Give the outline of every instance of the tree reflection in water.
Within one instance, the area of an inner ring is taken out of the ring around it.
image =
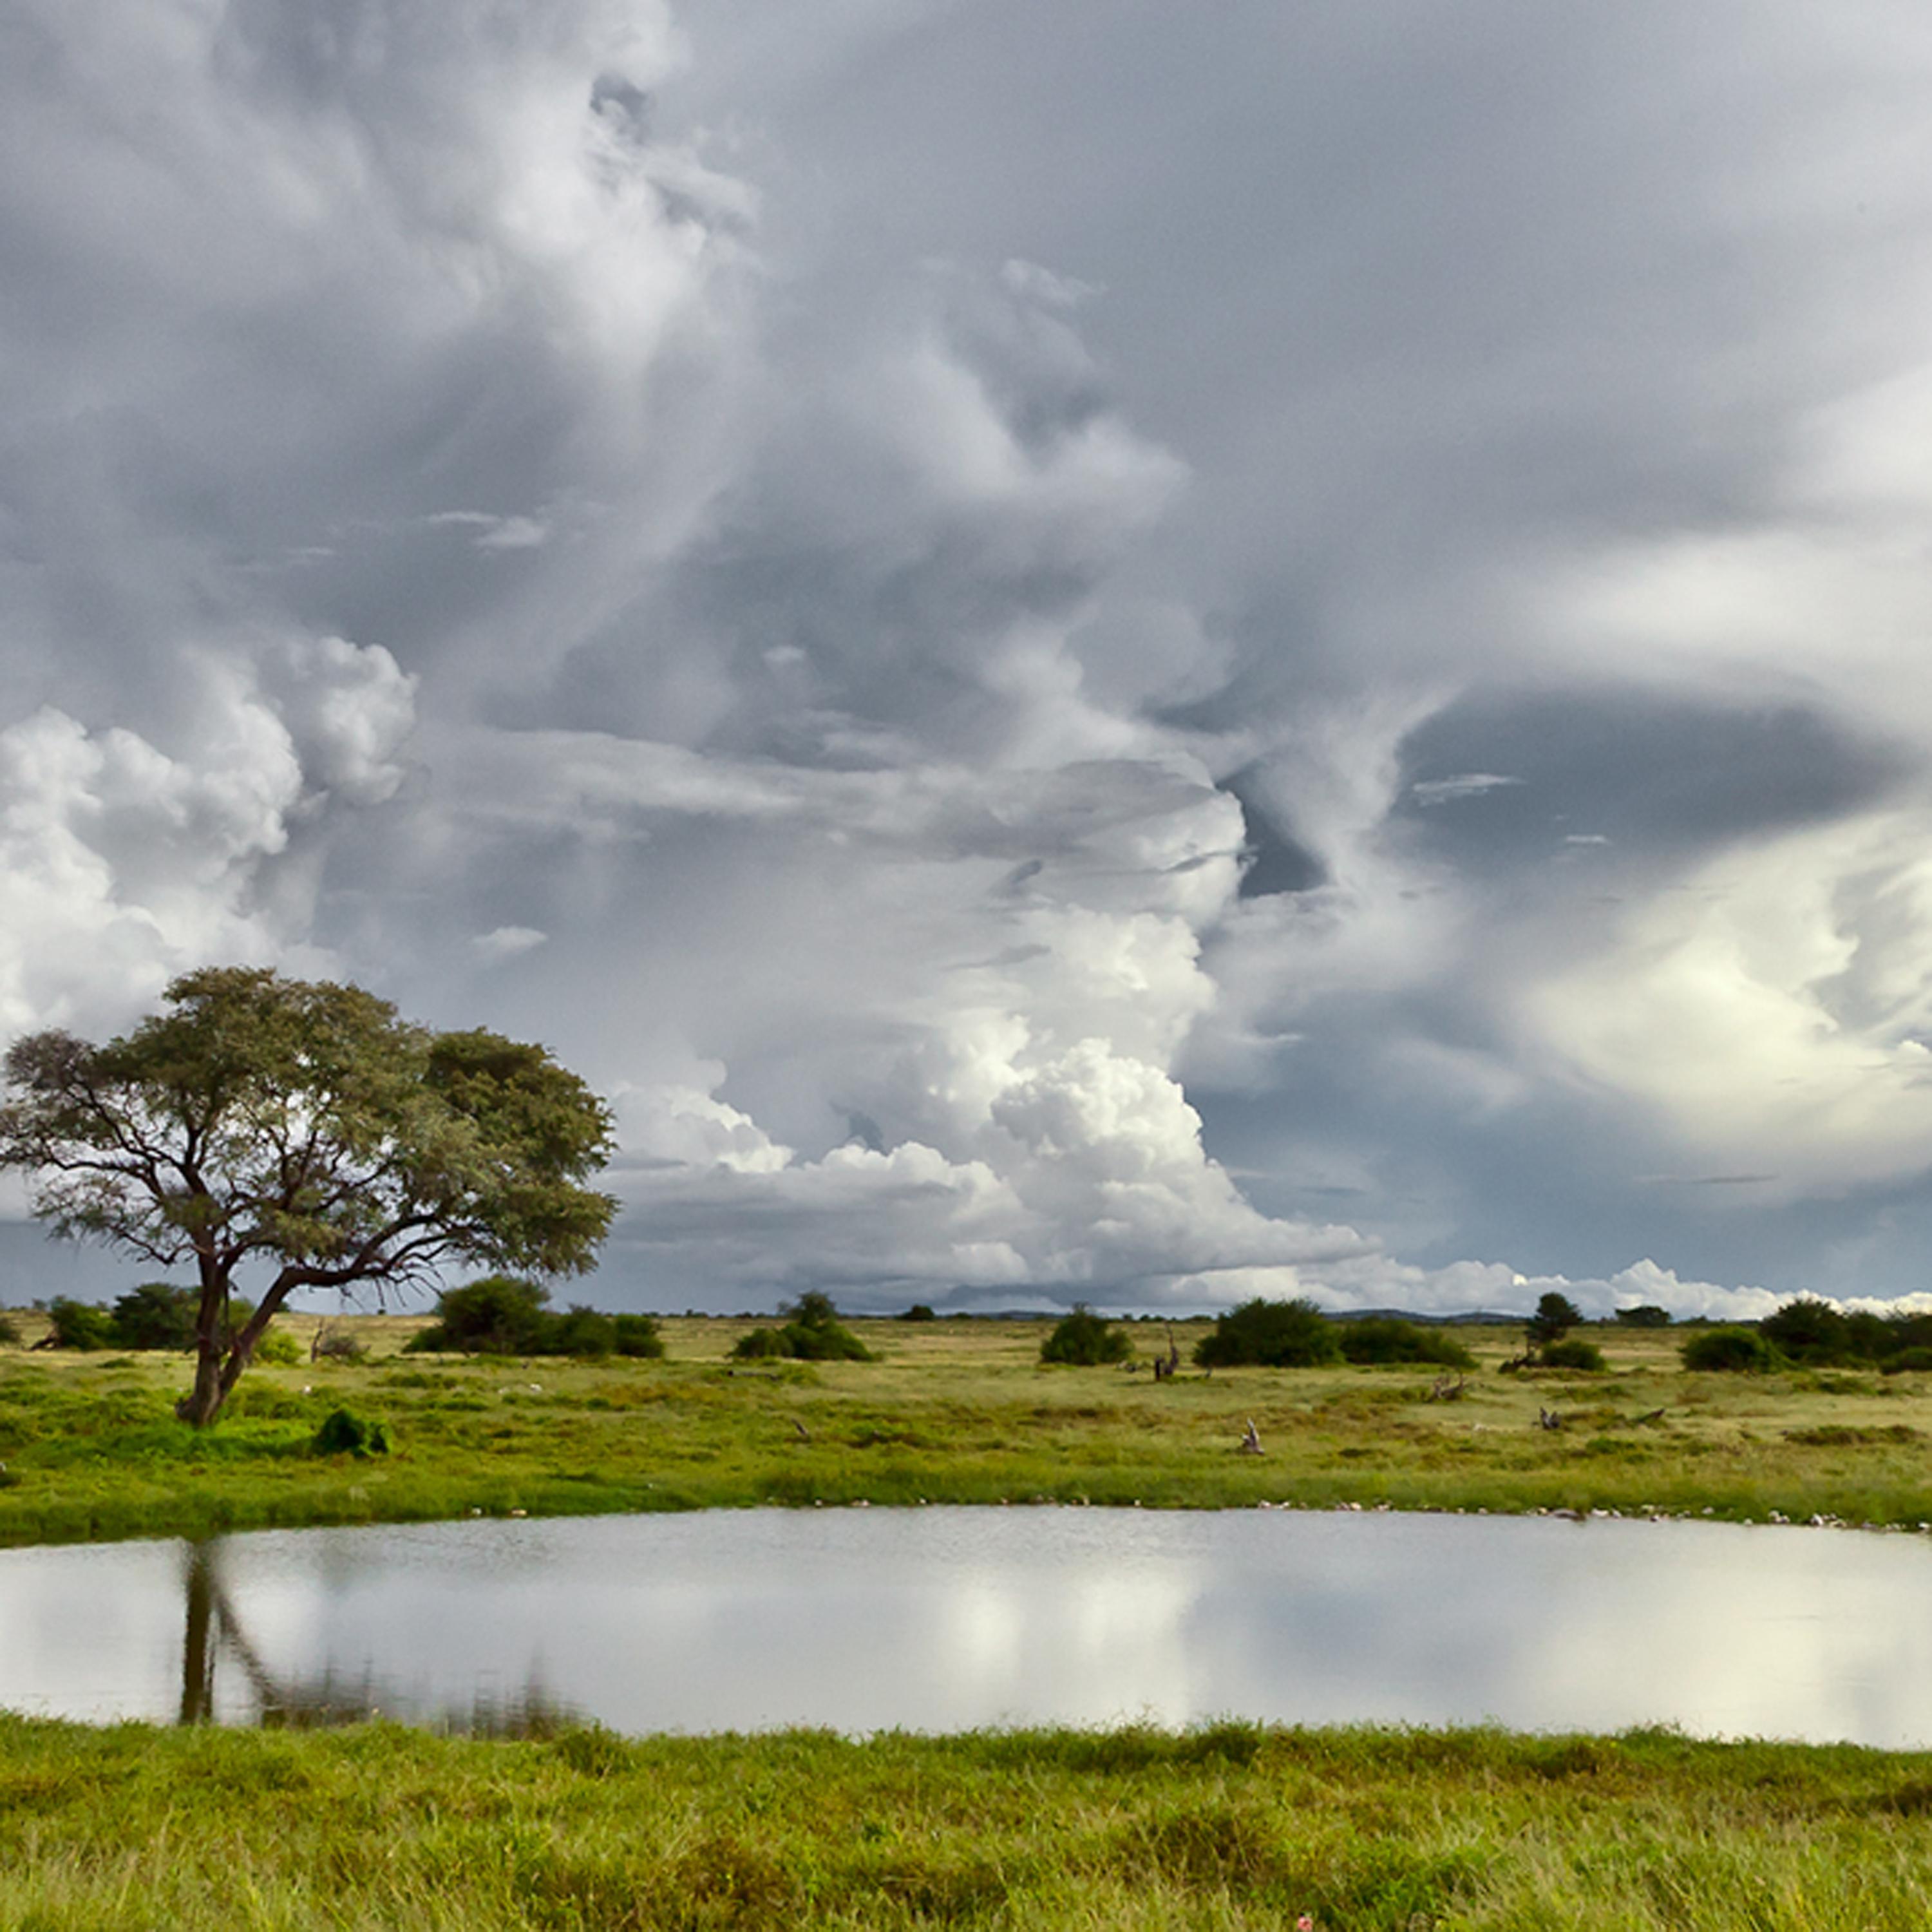
[[[223,1578],[218,1539],[188,1544],[184,1574],[185,1616],[179,1723],[183,1725],[217,1722],[216,1679],[224,1658],[240,1672],[254,1703],[256,1724],[269,1727],[320,1728],[364,1721],[382,1714],[386,1702],[382,1688],[366,1670],[358,1681],[339,1679],[332,1665],[314,1678],[279,1674],[266,1661],[245,1629]],[[393,1693],[386,1698],[388,1713],[440,1731],[490,1738],[538,1737],[568,1728],[580,1720],[568,1707],[551,1699],[533,1676],[518,1696],[502,1700],[477,1694],[466,1712],[452,1705],[418,1712],[400,1708]]]

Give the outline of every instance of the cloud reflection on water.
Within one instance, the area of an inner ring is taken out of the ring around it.
[[[221,1539],[201,1567],[168,1544],[0,1552],[0,1705],[88,1718],[175,1716],[184,1684],[183,1588],[199,1574],[227,1661],[217,1658],[208,1708],[223,1722],[370,1709],[456,1729],[515,1709],[584,1714],[625,1732],[749,1729],[794,1724],[942,1731],[1004,1722],[1094,1724],[1140,1717],[1172,1725],[1226,1714],[1280,1721],[1501,1722],[1520,1728],[1605,1729],[1672,1722],[1695,1734],[1757,1734],[1901,1745],[1932,1744],[1932,1635],[1922,1615],[1932,1562],[1927,1539],[1712,1525],[1245,1512],[954,1510],[778,1511],[263,1534]]]

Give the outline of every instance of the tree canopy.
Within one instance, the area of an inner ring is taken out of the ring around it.
[[[1198,1341],[1193,1353],[1196,1364],[1208,1367],[1252,1365],[1294,1367],[1322,1366],[1340,1360],[1342,1351],[1335,1328],[1313,1301],[1304,1298],[1283,1302],[1256,1298],[1219,1316],[1215,1331]]]
[[[544,1049],[481,1030],[437,1033],[400,1019],[392,1004],[355,986],[287,980],[267,969],[230,966],[190,972],[167,987],[163,1010],[103,1046],[53,1029],[22,1038],[5,1057],[8,1098],[0,1107],[0,1166],[29,1175],[35,1213],[56,1234],[95,1238],[164,1268],[190,1263],[196,1270],[196,1380],[179,1412],[198,1426],[214,1419],[274,1315],[296,1290],[432,1280],[445,1265],[496,1267],[552,1275],[587,1270],[616,1208],[614,1199],[585,1185],[611,1151],[610,1114],[604,1103]],[[239,1273],[268,1270],[251,1316],[232,1333],[225,1316]]]
[[[1040,1358],[1042,1364],[1067,1366],[1096,1366],[1120,1364],[1131,1359],[1133,1352],[1131,1337],[1082,1304],[1076,1304],[1072,1312],[1061,1319],[1042,1343]]]

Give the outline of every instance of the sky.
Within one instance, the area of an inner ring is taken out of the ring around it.
[[[1435,0],[14,0],[0,20],[0,1035],[124,1030],[189,968],[240,960],[369,986],[415,1019],[540,1040],[611,1102],[621,1214],[586,1297],[609,1307],[760,1309],[818,1287],[848,1307],[1204,1309],[1261,1294],[1438,1312],[1526,1307],[1553,1286],[1583,1307],[1754,1316],[1802,1292],[1859,1304],[1924,1293],[1932,1188],[1932,18],[1886,0],[1630,0],[1613,8]],[[47,1246],[16,1182],[0,1200],[0,1300],[120,1281],[105,1258]]]

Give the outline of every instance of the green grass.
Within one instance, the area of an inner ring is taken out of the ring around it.
[[[627,1742],[593,1730],[511,1743],[444,1738],[379,1724],[332,1732],[103,1730],[0,1718],[0,1926],[38,1932],[166,1927],[175,1932],[368,1929],[812,1928],[1247,1928],[1292,1927],[1304,1912],[1322,1928],[1606,1932],[1922,1932],[1932,1912],[1932,1756],[1694,1742],[1666,1733],[1538,1739],[1496,1732],[1272,1730],[1229,1724],[1175,1735],[1140,1729],[845,1741],[821,1733]]]
[[[1046,1322],[855,1323],[878,1362],[732,1364],[727,1357],[746,1323],[670,1319],[668,1360],[596,1364],[398,1356],[417,1320],[366,1317],[367,1362],[251,1370],[220,1425],[197,1433],[174,1421],[171,1405],[188,1375],[182,1358],[0,1354],[0,1544],[502,1513],[578,1514],[765,1504],[1068,1502],[1210,1508],[1272,1503],[1508,1512],[1556,1508],[1900,1524],[1932,1520],[1932,1376],[1688,1375],[1678,1365],[1675,1334],[1599,1330],[1608,1374],[1504,1376],[1496,1365],[1520,1348],[1518,1330],[1458,1331],[1481,1360],[1456,1400],[1431,1400],[1437,1372],[1425,1366],[1190,1371],[1160,1384],[1142,1368],[1047,1369],[1037,1362]],[[342,1404],[388,1426],[395,1453],[368,1460],[316,1456],[308,1446],[326,1415]],[[1166,1346],[1163,1328],[1132,1327],[1144,1360]],[[1266,1453],[1235,1453],[1251,1418]],[[1538,1426],[1539,1409],[1564,1418],[1556,1431]],[[1203,1324],[1178,1324],[1184,1351]]]

